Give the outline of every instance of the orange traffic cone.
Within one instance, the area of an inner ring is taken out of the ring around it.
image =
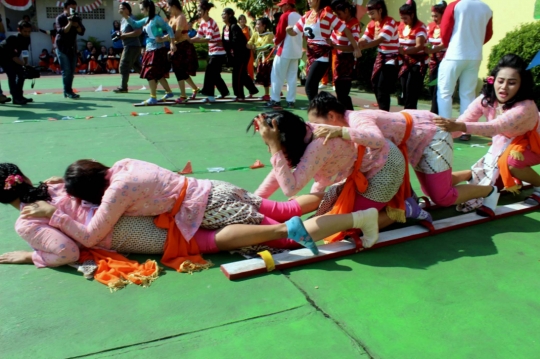
[[[138,116],[138,113],[136,112],[131,112],[131,116]]]
[[[165,114],[173,114],[173,112],[169,109],[166,107],[164,107],[164,110]]]
[[[191,161],[188,161],[183,170],[179,171],[178,173],[183,175],[186,174],[191,174],[193,173]]]
[[[264,164],[260,162],[261,161],[257,159],[254,163],[254,164],[249,167],[252,169],[262,168],[265,167]]]

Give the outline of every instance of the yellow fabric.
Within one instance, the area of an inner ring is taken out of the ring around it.
[[[275,270],[275,263],[271,254],[268,250],[265,250],[257,253],[263,260],[264,261],[268,272]]]

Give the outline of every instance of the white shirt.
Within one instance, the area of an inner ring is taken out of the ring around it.
[[[281,55],[282,58],[295,59],[300,59],[302,56],[302,47],[303,39],[301,35],[291,36],[288,33],[285,37],[283,48]],[[287,22],[288,26],[294,26],[302,16],[293,10],[288,16]]]
[[[462,0],[454,7],[454,18],[455,22],[449,45],[447,49],[445,58],[449,60],[482,60],[482,49],[486,34],[486,29],[490,19],[492,18],[492,11],[488,5],[479,0]]]

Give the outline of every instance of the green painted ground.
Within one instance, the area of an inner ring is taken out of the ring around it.
[[[71,268],[37,270],[32,266],[0,265],[0,358],[122,357],[251,358],[291,357],[296,358],[536,358],[540,349],[539,337],[540,292],[537,276],[540,264],[539,213],[530,213],[433,237],[383,248],[340,259],[234,282],[228,281],[219,269],[219,264],[240,259],[226,253],[208,257],[218,265],[210,270],[189,276],[168,271],[149,288],[129,287],[112,295],[101,284],[86,281]],[[147,91],[134,91],[119,96],[110,92],[82,92],[80,101],[65,101],[61,95],[48,93],[34,96],[35,103],[24,107],[9,105],[0,107],[0,161],[16,162],[34,182],[61,173],[68,164],[79,158],[94,158],[109,165],[125,156],[150,161],[171,169],[180,169],[191,159],[195,171],[213,167],[247,167],[257,159],[268,165],[269,156],[259,137],[244,133],[251,118],[262,109],[253,104],[226,104],[206,106],[223,112],[201,112],[197,107],[170,107],[175,111],[192,111],[173,115],[130,116],[131,112],[158,112],[163,108],[134,108],[130,104],[147,98]],[[0,211],[0,252],[29,248],[12,229],[18,213],[6,205]],[[196,175],[201,178],[223,179],[253,191],[270,170],[265,169]],[[455,167],[461,169],[468,167],[487,150],[487,140],[477,138],[471,143],[456,142]],[[118,85],[116,76],[76,76],[75,87],[83,89]],[[46,77],[37,81],[35,91],[60,90],[60,78]],[[59,119],[66,116],[95,116],[91,119],[48,121],[48,117]],[[129,84],[138,89],[145,83],[133,76]],[[373,101],[373,95],[357,94],[366,104]],[[18,120],[40,120],[44,122],[13,123]],[[306,106],[305,98],[301,97],[297,107]],[[504,202],[521,199],[505,197]],[[5,92],[8,83],[2,78]],[[285,199],[281,193],[274,199]]]

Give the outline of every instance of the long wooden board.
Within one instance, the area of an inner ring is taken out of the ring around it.
[[[494,217],[483,217],[473,212],[449,218],[434,221],[430,229],[420,225],[416,225],[380,233],[379,241],[371,249],[426,237],[437,234],[510,216],[540,209],[540,204],[529,204],[524,202],[511,204],[497,207]],[[364,250],[356,239],[352,241],[343,241],[319,246],[320,255],[313,255],[309,249],[304,248],[274,255],[275,269],[280,270],[344,256]],[[243,278],[267,272],[266,266],[263,260],[258,258],[222,264],[221,269],[225,276],[231,280]],[[540,203],[540,197],[534,198]]]

